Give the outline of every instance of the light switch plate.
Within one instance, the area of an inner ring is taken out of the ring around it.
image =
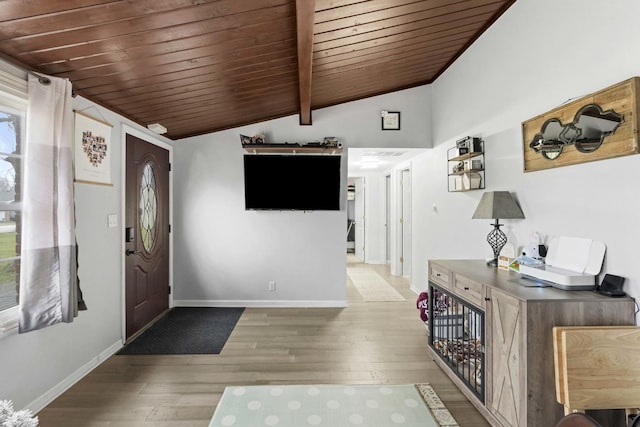
[[[109,228],[113,228],[117,227],[118,223],[118,218],[117,214],[109,214],[108,217],[108,226]]]

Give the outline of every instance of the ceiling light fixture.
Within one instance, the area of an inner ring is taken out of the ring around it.
[[[158,134],[163,134],[167,132],[167,128],[158,123],[154,123],[152,124],[148,124],[147,127],[150,130]]]
[[[377,169],[380,165],[380,161],[376,159],[368,159],[361,161],[360,166],[361,169]]]

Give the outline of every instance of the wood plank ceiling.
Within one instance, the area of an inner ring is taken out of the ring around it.
[[[301,125],[312,123],[312,110],[432,82],[516,0],[296,0],[1,0],[0,5],[0,55],[25,68],[70,79],[76,93],[117,112],[144,126],[157,122],[168,128],[167,137],[178,139],[299,113]]]

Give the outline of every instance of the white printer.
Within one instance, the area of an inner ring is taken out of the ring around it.
[[[519,272],[526,278],[531,278],[562,290],[593,290],[596,284],[597,277],[601,270],[604,258],[606,247],[604,243],[585,238],[563,237],[556,237],[550,241],[545,263],[538,266],[520,265]]]

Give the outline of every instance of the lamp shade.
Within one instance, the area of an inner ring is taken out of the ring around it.
[[[472,217],[474,219],[524,219],[525,217],[520,207],[509,191],[493,191],[484,193]]]

